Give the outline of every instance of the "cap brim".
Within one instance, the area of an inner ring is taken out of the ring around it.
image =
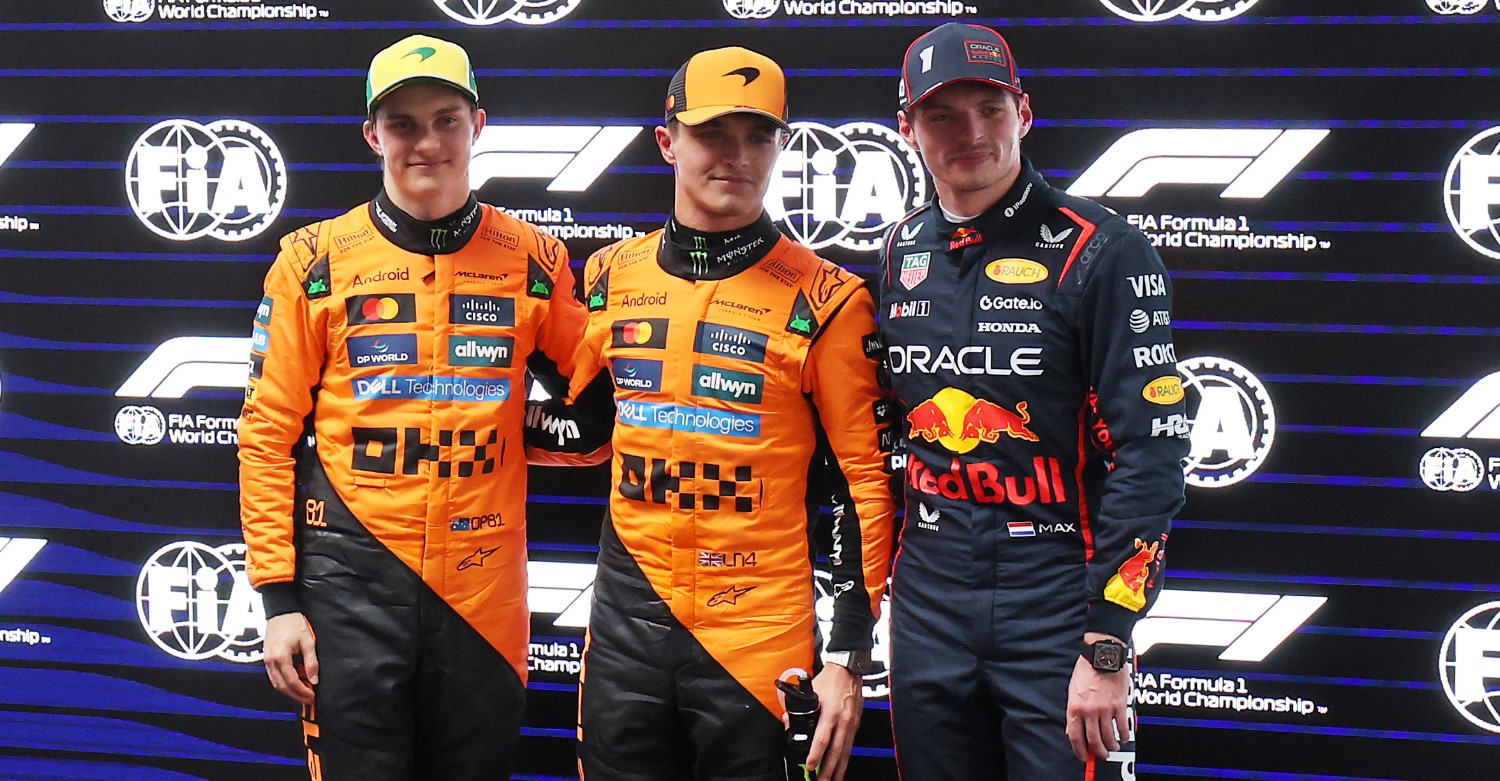
[[[961,77],[938,83],[932,86],[915,99],[908,103],[903,110],[910,110],[924,100],[942,89],[950,85],[963,82],[974,82],[994,85],[1018,95],[1025,95],[1024,90],[1000,80],[980,77]]]
[[[780,117],[764,110],[741,106],[731,105],[727,106],[704,106],[675,113],[672,118],[683,124],[691,126],[700,124],[730,113],[748,113],[764,117],[774,122],[783,130],[790,131],[788,123]]]
[[[476,104],[478,103],[478,96],[465,84],[461,84],[450,79],[438,76],[421,74],[409,76],[396,81],[386,87],[368,101],[367,110],[372,111],[379,102],[400,88],[417,82],[429,82],[449,87],[463,95]]]

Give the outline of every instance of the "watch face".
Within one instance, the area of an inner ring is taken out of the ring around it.
[[[1123,668],[1125,649],[1123,645],[1111,643],[1098,643],[1093,646],[1094,652],[1093,665],[1096,669],[1110,671],[1117,671]]]

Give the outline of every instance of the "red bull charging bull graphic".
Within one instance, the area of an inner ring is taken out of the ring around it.
[[[982,443],[997,443],[1002,435],[1025,441],[1038,442],[1040,437],[1027,428],[1030,418],[1027,401],[1018,401],[1014,412],[992,402],[974,397],[964,391],[954,388],[946,388],[912,409],[907,418],[911,426],[909,437],[934,442],[955,453],[967,453]]]
[[[1151,587],[1154,576],[1159,570],[1164,553],[1161,549],[1166,539],[1164,534],[1161,539],[1148,545],[1137,537],[1134,542],[1137,551],[1132,557],[1122,564],[1106,585],[1104,595],[1107,600],[1133,611],[1140,611],[1146,604],[1146,592]]]

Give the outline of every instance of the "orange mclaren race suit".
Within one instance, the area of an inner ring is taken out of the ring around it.
[[[404,214],[383,193],[371,202],[283,237],[255,319],[250,382],[240,423],[241,507],[251,583],[264,595],[268,616],[302,611],[315,634],[320,667],[315,706],[303,713],[309,763],[314,779],[506,778],[522,711],[528,640],[525,528],[526,461],[522,439],[527,361],[535,349],[568,367],[585,319],[562,243],[475,199],[444,222],[424,223]]]
[[[774,681],[790,670],[813,671],[816,647],[810,523],[819,505],[825,469],[848,483],[848,499],[837,512],[830,558],[836,595],[828,650],[869,650],[892,547],[893,507],[883,460],[894,432],[877,376],[882,351],[875,329],[872,298],[862,280],[785,238],[766,217],[732,234],[700,234],[669,221],[667,228],[607,247],[590,258],[584,274],[588,324],[571,381],[574,395],[602,371],[613,377],[615,404],[611,496],[604,526],[581,692],[580,765],[587,780],[785,779],[781,748],[784,738]],[[833,471],[816,455],[821,441],[829,447]]]

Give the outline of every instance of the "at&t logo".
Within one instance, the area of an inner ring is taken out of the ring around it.
[[[507,20],[527,25],[543,25],[551,23],[569,15],[583,0],[433,0],[437,7],[448,16],[465,24],[487,26]]]
[[[1445,179],[1445,209],[1451,225],[1465,243],[1487,257],[1500,260],[1500,219],[1495,212],[1500,203],[1500,126],[1482,132],[1467,141],[1451,161]]]
[[[155,9],[155,0],[104,0],[103,7],[108,17],[115,22],[143,22],[150,19]]]
[[[1466,720],[1488,731],[1500,734],[1500,681],[1500,602],[1489,602],[1471,609],[1458,618],[1445,636],[1440,653],[1439,669],[1444,691],[1450,702]]]
[[[1138,22],[1156,22],[1168,20],[1180,16],[1197,21],[1220,21],[1232,18],[1244,13],[1256,4],[1259,0],[1100,0],[1105,8],[1119,16]]]
[[[1183,462],[1188,485],[1204,488],[1219,488],[1242,481],[1255,472],[1265,460],[1273,444],[1276,425],[1274,407],[1264,385],[1244,367],[1222,358],[1201,357],[1185,360],[1177,365],[1187,395],[1191,428],[1189,454]]]
[[[249,584],[244,563],[246,545],[239,543],[213,547],[194,541],[183,541],[166,545],[151,556],[138,578],[136,593],[138,616],[148,636],[161,649],[178,658],[195,661],[217,657],[236,662],[251,663],[261,661],[266,618],[261,598]]]
[[[833,128],[815,123],[793,122],[790,139],[778,159],[777,172],[765,201],[767,212],[795,240],[814,250],[834,245],[857,251],[876,250],[886,229],[927,199],[927,184],[919,157],[894,130],[872,122],[853,122]]]
[[[203,125],[188,120],[172,119],[153,125],[135,141],[126,164],[126,186],[130,204],[138,218],[153,232],[171,240],[186,241],[208,236],[225,241],[242,241],[260,234],[276,219],[286,199],[287,169],[281,153],[270,137],[255,126],[240,120],[220,120]]]

